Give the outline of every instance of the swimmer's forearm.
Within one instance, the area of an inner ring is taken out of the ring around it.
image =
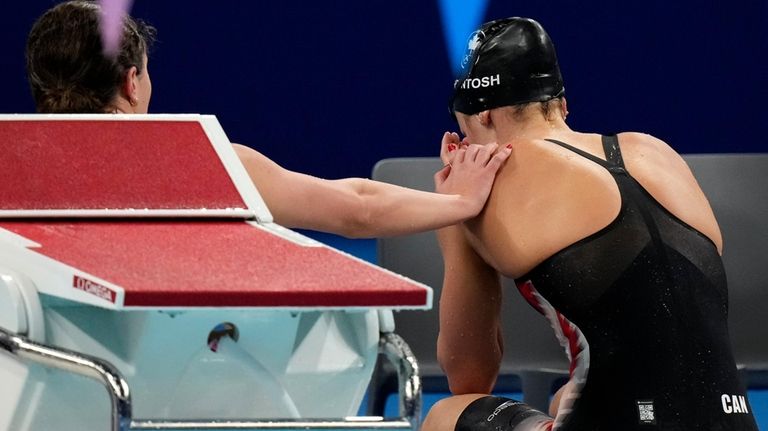
[[[385,237],[409,234],[431,230],[454,224],[475,216],[479,210],[471,200],[458,195],[445,195],[415,190],[380,182],[358,178],[350,178],[339,180],[313,179],[317,184],[317,191],[297,200],[304,206],[312,210],[298,212],[293,209],[287,211],[277,208],[274,212],[276,221],[289,227],[298,227],[334,233],[351,238]]]
[[[511,153],[511,148],[498,149],[496,143],[482,146],[477,145],[455,150],[454,155],[445,157],[445,167],[434,175],[436,187],[440,194],[424,192],[369,180],[350,180],[357,188],[357,194],[363,198],[364,213],[367,217],[360,226],[360,231],[351,232],[351,236],[390,236],[406,234],[450,226],[476,216],[483,208],[490,192],[496,173]]]
[[[361,216],[357,221],[356,226],[348,234],[352,236],[393,236],[437,229],[464,221],[477,215],[481,209],[476,203],[476,199],[472,199],[456,194],[447,195],[415,190],[370,180],[352,179],[355,192],[361,199]]]

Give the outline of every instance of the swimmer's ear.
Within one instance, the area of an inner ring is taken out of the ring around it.
[[[482,126],[489,127],[492,123],[491,119],[490,110],[486,110],[480,112],[476,114],[478,118]]]
[[[569,112],[568,111],[566,98],[562,96],[561,101],[561,107],[563,118],[564,121],[567,117]]]
[[[138,90],[137,85],[138,75],[138,71],[137,67],[133,66],[129,68],[124,77],[121,86],[121,94],[133,107],[138,101]]]

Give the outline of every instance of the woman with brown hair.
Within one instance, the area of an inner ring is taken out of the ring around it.
[[[455,158],[435,175],[440,194],[418,191],[360,178],[325,180],[285,169],[258,152],[246,146],[235,145],[235,151],[267,204],[276,222],[287,227],[311,229],[335,233],[350,237],[388,236],[427,230],[450,225],[477,215],[484,205],[493,183],[496,172],[510,153],[509,149],[498,149],[495,145],[445,148]],[[34,25],[28,37],[26,57],[28,76],[38,113],[104,113],[147,114],[152,91],[152,86],[147,65],[147,52],[156,31],[145,22],[125,16],[121,46],[116,56],[104,56],[99,29],[99,5],[93,2],[78,0],[58,4],[41,16]]]

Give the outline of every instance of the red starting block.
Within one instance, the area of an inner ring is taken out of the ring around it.
[[[432,298],[431,289],[276,225],[214,116],[190,115],[0,115],[0,283],[0,346],[13,355],[0,355],[0,380],[10,383],[0,390],[0,430],[93,429],[188,429],[195,424],[206,429],[274,428],[275,422],[289,428],[411,428],[418,425],[418,380],[407,347],[393,336],[390,309],[429,309]],[[406,364],[411,371],[402,381],[412,387],[400,420],[342,418],[356,413],[380,349]],[[39,363],[96,378],[108,387],[112,402],[79,380],[63,374],[54,376],[31,363]],[[272,388],[270,395],[257,396],[241,382]],[[133,411],[153,421],[133,420]],[[189,391],[200,391],[190,402]],[[206,396],[215,386],[217,396]],[[126,388],[133,387],[133,402]],[[106,407],[81,409],[83,405]]]

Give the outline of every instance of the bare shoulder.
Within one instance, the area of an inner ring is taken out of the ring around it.
[[[619,140],[626,168],[630,174],[663,206],[677,217],[709,237],[721,252],[722,248],[722,236],[709,203],[690,169],[682,156],[662,140],[643,133],[628,132],[619,134]]]
[[[627,156],[654,157],[666,157],[679,158],[678,153],[670,147],[667,143],[660,139],[648,134],[637,132],[624,132],[617,135],[619,140],[623,154]]]
[[[679,153],[678,153],[668,144],[660,139],[648,134],[636,132],[625,132],[618,135],[623,157],[628,168],[631,171],[633,167],[641,172],[636,173],[642,175],[643,172],[650,170],[657,173],[662,173],[666,175],[681,175],[686,177],[691,176],[690,169]]]

